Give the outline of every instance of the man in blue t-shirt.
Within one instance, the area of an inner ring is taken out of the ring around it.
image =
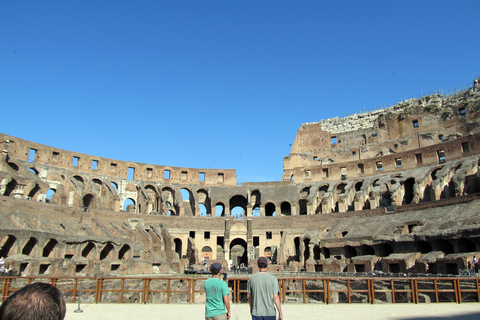
[[[216,262],[211,265],[210,270],[213,276],[204,282],[204,288],[206,295],[206,301],[205,314],[206,320],[223,320],[230,319],[231,313],[230,313],[229,290],[227,283],[221,279],[221,273],[223,268],[220,263]]]
[[[260,257],[257,262],[259,268],[259,272],[251,276],[248,282],[247,288],[249,305],[250,305],[250,311],[253,320],[276,320],[276,308],[278,312],[278,320],[282,320],[283,318],[279,294],[279,288],[278,281],[276,277],[266,272],[267,271],[268,261],[265,257]]]

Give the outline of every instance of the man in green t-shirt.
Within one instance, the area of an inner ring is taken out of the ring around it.
[[[206,295],[206,301],[205,314],[206,320],[223,320],[230,319],[231,314],[230,312],[229,289],[227,283],[221,279],[221,273],[223,268],[220,263],[216,262],[211,265],[210,270],[213,276],[204,282],[204,288]]]
[[[278,320],[282,320],[283,317],[279,295],[279,287],[277,278],[271,274],[267,273],[268,261],[265,257],[260,257],[257,262],[259,268],[259,272],[251,276],[248,282],[247,289],[249,305],[250,305],[250,311],[253,320],[276,320],[276,308],[278,312]]]

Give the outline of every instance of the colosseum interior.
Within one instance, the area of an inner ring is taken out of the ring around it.
[[[467,88],[447,94],[435,94],[404,101],[382,110],[302,124],[298,130],[289,155],[284,158],[284,171],[281,181],[237,184],[235,170],[186,168],[121,161],[59,149],[0,133],[0,142],[3,146],[0,164],[0,256],[4,257],[7,266],[26,276],[44,275],[87,276],[176,274],[188,269],[201,269],[204,260],[251,266],[260,255],[271,259],[270,271],[361,272],[455,274],[471,267],[473,257],[480,258],[480,78]],[[231,215],[233,208],[241,208],[243,215]]]

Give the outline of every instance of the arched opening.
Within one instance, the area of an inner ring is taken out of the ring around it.
[[[119,251],[118,255],[118,259],[123,260],[127,260],[129,258],[127,254],[128,253],[129,253],[131,249],[129,245],[128,244],[124,244]]]
[[[252,216],[256,217],[260,217],[261,215],[261,210],[259,205],[256,205],[252,210]]]
[[[225,205],[222,203],[220,202],[216,204],[215,209],[215,215],[216,217],[225,216]]]
[[[265,209],[265,215],[268,216],[275,216],[276,214],[275,209],[275,205],[272,203],[270,202],[266,204]]]
[[[49,257],[53,258],[53,249],[57,246],[58,242],[58,241],[54,239],[50,239],[44,247],[42,257]]]
[[[319,260],[321,257],[321,251],[319,245],[315,244],[313,250],[314,258],[313,256],[314,260]]]
[[[4,236],[0,243],[0,257],[7,257],[9,253],[9,252],[15,243],[16,242],[16,238],[12,235]]]
[[[286,216],[290,216],[291,214],[291,204],[288,202],[282,202],[281,205],[281,215]]]
[[[299,202],[300,215],[307,215],[307,203],[308,203],[306,199],[300,199]]]
[[[195,214],[195,200],[192,193],[188,189],[184,188],[183,187],[180,191],[182,196],[184,209],[186,215],[190,215],[190,214],[194,216]]]
[[[82,257],[89,258],[87,259],[92,259],[96,258],[93,256],[94,249],[96,248],[94,243],[92,241],[88,241],[90,242],[87,242],[82,250],[82,254],[81,252]]]
[[[28,196],[27,194],[28,199],[33,199],[35,196],[40,190],[40,188],[38,184],[35,184],[35,187],[31,189],[31,190],[28,194]]]
[[[458,251],[459,253],[472,252],[476,252],[476,246],[474,242],[470,240],[465,238],[462,238],[458,240]]]
[[[361,190],[361,188],[363,185],[363,181],[358,181],[360,182],[356,182],[355,185],[355,189],[357,192]]]
[[[118,191],[118,187],[117,183],[113,182],[110,182],[110,184],[114,189],[116,193]]]
[[[174,239],[175,247],[175,251],[177,254],[179,259],[182,259],[182,240],[180,238],[176,238]]]
[[[341,194],[345,193],[345,189],[346,185],[345,183],[339,183],[341,184],[337,185],[336,190],[337,190],[337,194]]]
[[[100,260],[103,260],[111,257],[112,252],[113,254],[114,247],[112,243],[108,242],[109,243],[106,243],[104,247],[100,253]]]
[[[123,207],[123,211],[131,213],[135,213],[135,201],[133,199],[129,198],[127,198],[124,202]]]
[[[236,219],[244,219],[242,218],[246,215],[245,212],[244,208],[243,208],[239,206],[235,206],[237,207],[233,207],[231,211],[231,216],[235,218]]]
[[[271,247],[269,246],[267,247],[265,247],[264,252],[264,257],[265,257],[270,261],[271,261],[272,255]]]
[[[386,243],[384,243],[378,246],[377,255],[381,257],[386,257],[393,253],[393,248],[390,244]]]
[[[344,247],[344,250],[345,258],[351,258],[357,256],[357,252],[356,249],[348,245]]]
[[[205,246],[202,248],[201,255],[201,260],[211,260],[213,259],[213,255],[212,248],[209,246]]]
[[[74,179],[80,182],[84,183],[84,178],[78,175],[76,175],[75,174]]]
[[[428,242],[424,241],[418,241],[417,243],[416,241],[417,247],[417,251],[423,254],[424,254],[428,253],[432,251],[432,247]]]
[[[95,197],[91,194],[86,194],[83,198],[83,207],[85,211],[89,209],[94,207],[94,203]]]
[[[404,183],[404,195],[402,203],[404,205],[410,204],[412,201],[414,197],[414,189],[415,179],[413,178],[408,178]]]
[[[242,218],[245,216],[247,205],[247,200],[244,196],[238,195],[234,195],[230,200],[229,207],[232,208],[231,211],[231,215],[237,218]]]
[[[19,166],[16,164],[12,162],[7,162],[10,167],[15,171],[18,171],[19,170]]]
[[[243,264],[248,267],[247,246],[247,245],[246,241],[240,238],[235,238],[234,240],[230,242],[230,258],[235,265],[239,266]]]
[[[301,238],[297,237],[295,239],[294,237],[295,253],[294,260],[298,262],[300,262],[300,257],[301,253],[300,246],[300,239]]]
[[[210,216],[212,215],[211,210],[211,205],[212,207],[210,196],[209,198],[207,190],[202,189],[198,189],[200,190],[197,190],[197,197],[200,208],[200,214],[206,216]],[[203,210],[202,208],[203,205]]]
[[[199,206],[200,216],[207,216],[208,214],[207,215],[207,210],[206,206],[202,203],[200,203]]]
[[[10,196],[10,195],[15,188],[17,184],[17,181],[15,179],[11,179],[6,186],[5,190],[3,195],[6,196]]]
[[[360,248],[360,252],[362,256],[365,255],[375,255],[374,248],[368,245],[362,245]]]
[[[32,167],[27,170],[31,172],[35,175],[38,175],[39,173],[40,172],[36,169]]]
[[[22,250],[22,254],[26,255],[30,255],[32,251],[38,242],[36,238],[32,237],[26,242]]]
[[[309,238],[305,238],[303,239],[304,249],[304,264],[305,266],[306,262],[310,257],[310,252],[309,248],[310,240]]]
[[[52,199],[54,195],[56,192],[56,190],[52,188],[51,188],[47,191],[46,198],[46,202],[50,203],[53,202]]]
[[[98,185],[101,186],[103,185],[102,181],[99,179],[92,179],[93,182]]]
[[[454,249],[453,244],[446,240],[442,239],[437,239],[435,242],[435,246],[436,244],[437,251],[442,251],[445,255],[454,253]]]

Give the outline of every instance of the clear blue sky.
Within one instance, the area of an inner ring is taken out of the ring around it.
[[[426,1],[269,1],[120,1],[18,1],[2,0],[0,4],[0,132],[59,148],[115,159],[184,167],[237,169],[238,182],[279,181],[283,172],[283,157],[288,155],[296,133],[301,124],[375,108],[439,89],[447,90],[471,82],[480,72],[480,0]]]

